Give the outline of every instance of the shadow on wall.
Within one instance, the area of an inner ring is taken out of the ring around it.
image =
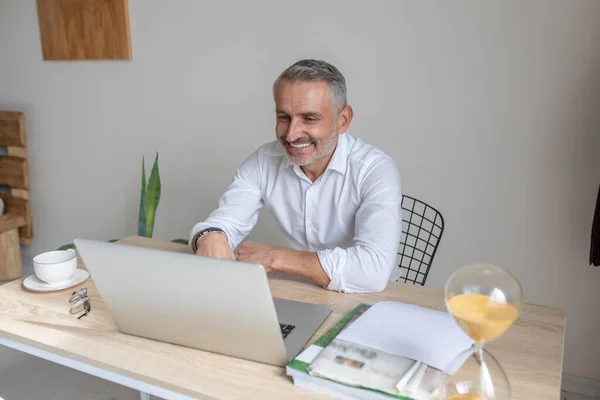
[[[158,151],[147,182],[146,177],[145,159],[142,157],[142,174],[139,213],[138,224],[138,235],[151,238],[152,237],[156,213],[159,204],[161,193],[161,185],[158,158]],[[75,249],[75,245],[72,243],[59,246],[58,250],[65,250],[71,248]],[[174,239],[172,242],[188,245],[189,239]],[[108,242],[115,242],[120,239],[112,239]]]

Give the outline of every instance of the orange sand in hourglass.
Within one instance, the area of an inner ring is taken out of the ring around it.
[[[481,398],[480,396],[476,394],[471,394],[467,393],[465,394],[454,394],[450,396],[449,400],[481,400]]]
[[[451,298],[448,303],[448,308],[466,334],[470,337],[477,343],[484,343],[492,341],[504,333],[513,323],[517,318],[519,313],[516,307],[510,304],[494,302],[489,296],[478,294],[462,294]]]

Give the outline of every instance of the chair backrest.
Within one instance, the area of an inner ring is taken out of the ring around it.
[[[444,220],[439,211],[425,203],[415,198],[404,195],[402,201],[402,215],[403,223],[402,234],[398,254],[398,265],[401,271],[401,275],[398,281],[403,281],[409,283],[424,285],[444,230]]]
[[[29,181],[28,164],[25,155],[26,138],[24,113],[13,111],[0,111],[0,147],[6,148],[5,154],[0,154],[0,197],[5,204],[4,214],[0,219],[0,233],[15,228],[19,228],[19,240],[21,245],[31,245],[33,236],[31,212],[29,198]]]

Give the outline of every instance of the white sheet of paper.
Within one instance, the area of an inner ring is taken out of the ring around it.
[[[400,302],[382,301],[373,305],[361,316],[338,335],[340,339],[356,343],[393,354],[410,358],[444,371],[455,357],[472,346],[473,342],[458,326],[449,313]]]

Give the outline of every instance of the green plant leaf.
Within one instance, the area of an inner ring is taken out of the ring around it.
[[[138,236],[146,236],[146,208],[145,204],[146,200],[146,180],[145,167],[144,156],[142,162],[142,176],[141,189],[140,204],[138,222]]]
[[[189,245],[189,240],[187,239],[175,239],[173,240],[172,241],[172,242],[182,244]]]
[[[152,237],[156,211],[159,204],[161,192],[161,186],[158,162],[158,152],[157,152],[151,173],[150,175],[146,192],[146,201],[145,205],[146,209],[146,237]]]

